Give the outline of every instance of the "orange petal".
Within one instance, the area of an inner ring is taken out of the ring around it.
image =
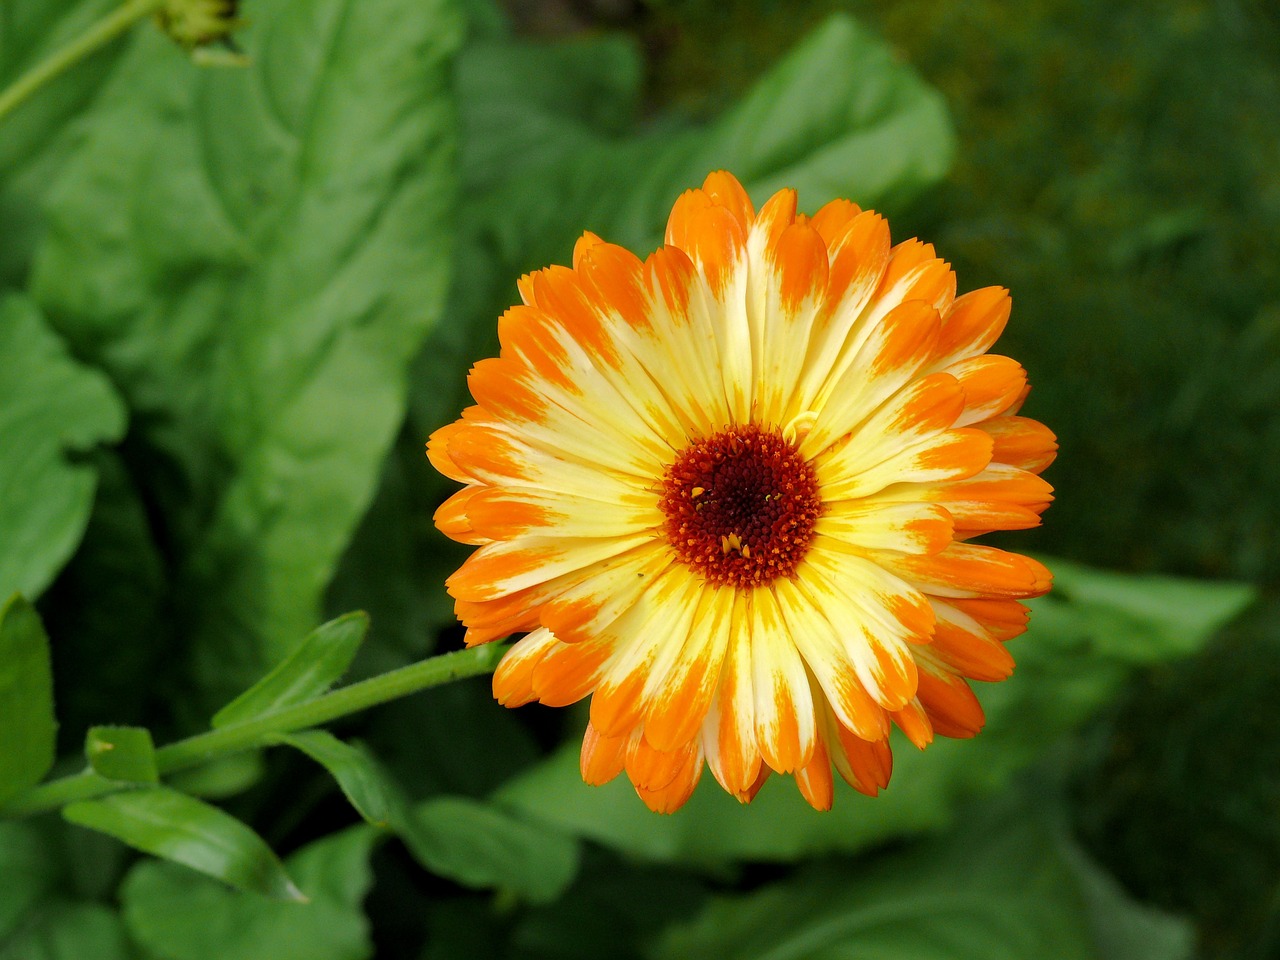
[[[985,355],[954,363],[946,369],[960,381],[965,395],[964,414],[955,422],[961,426],[975,424],[993,417],[1005,410],[1021,396],[1026,387],[1026,372],[1017,362],[1009,358],[996,355]]]
[[[427,443],[426,449],[428,458],[433,467],[442,474],[455,481],[465,483],[472,482],[475,478],[468,472],[464,470],[455,462],[448,449],[449,440],[460,431],[468,429],[467,424],[460,420],[441,427],[432,433]]]
[[[449,497],[435,512],[432,520],[440,531],[455,541],[471,544],[480,544],[486,542],[489,538],[477,534],[467,515],[467,505],[474,495],[485,487],[469,486]]]
[[[634,786],[650,791],[658,791],[670,785],[696,756],[701,763],[701,749],[696,738],[670,751],[658,750],[641,731],[630,738],[625,758],[625,765],[628,776]]]
[[[644,283],[644,266],[640,259],[620,246],[601,242],[588,246],[580,251],[575,247],[575,268],[597,302],[606,305],[611,312],[620,317],[633,329],[646,329],[652,326]]]
[[[820,235],[809,225],[796,223],[785,228],[768,254],[778,277],[780,304],[784,314],[798,315],[807,302],[817,303],[825,292],[828,276],[828,257],[825,244]]]
[[[831,761],[823,739],[818,737],[811,761],[795,773],[797,785],[804,799],[816,810],[825,811],[831,808],[834,796],[834,786]]]
[[[985,715],[981,705],[964,679],[951,675],[941,677],[923,669],[920,674],[919,699],[927,712],[935,733],[946,737],[964,739],[976,735],[985,723]]]
[[[618,346],[605,319],[611,310],[609,304],[596,301],[583,286],[576,272],[564,267],[549,267],[532,275],[530,281],[536,294],[538,307],[556,320],[571,336],[576,345],[583,349],[597,364],[616,368],[619,364]]]
[[[577,702],[590,694],[595,688],[615,648],[615,641],[610,637],[598,637],[575,643],[561,643],[548,652],[534,668],[532,679],[532,687],[539,701],[549,706],[565,706]]]
[[[954,672],[973,679],[992,682],[1005,679],[1013,672],[1014,662],[1003,643],[991,636],[980,623],[952,605],[942,601],[936,601],[934,605],[938,618],[933,642],[930,646],[931,653]]]
[[[948,599],[946,603],[972,618],[998,640],[1007,641],[1021,635],[1027,628],[1030,611],[1025,605],[1015,600],[1006,600],[991,598],[977,598],[975,599]]]
[[[469,390],[478,403],[494,414],[504,418],[526,421],[542,420],[547,408],[546,398],[530,382],[530,371],[522,364],[510,358],[493,357],[478,361],[471,370],[468,379]]]
[[[1036,474],[1044,470],[1055,459],[1058,446],[1055,435],[1047,427],[1035,420],[1014,416],[1003,416],[983,422],[979,427],[994,437],[993,461],[1011,465]]]
[[[620,537],[597,540],[527,536],[511,541],[487,544],[479,548],[445,581],[451,595],[460,600],[480,601],[490,600],[567,575],[581,576],[595,566],[652,541],[651,534],[645,533],[626,538]]]
[[[580,771],[584,782],[593,786],[599,786],[611,781],[623,770],[629,736],[607,737],[603,736],[588,722],[584,736],[580,754]]]
[[[831,589],[829,585],[811,574],[792,581],[781,581],[774,586],[785,615],[788,631],[822,692],[822,696],[813,695],[816,703],[825,700],[825,709],[835,714],[839,721],[865,738],[878,739],[887,736],[889,728],[883,710],[872,698],[859,680],[856,667],[841,634],[828,617],[819,591]]]
[[[559,341],[554,322],[543,312],[527,305],[510,307],[498,320],[498,330],[503,356],[513,355],[519,357],[525,365],[549,384],[570,394],[576,394],[580,391],[567,350]],[[532,290],[531,277],[523,286]]]
[[[751,657],[757,742],[765,762],[777,772],[792,772],[808,764],[816,746],[814,706],[804,665],[786,628],[772,594],[761,589],[751,595]]]
[[[755,211],[749,196],[738,180],[729,172],[721,170],[710,173],[705,179],[702,189],[714,204],[727,208],[741,226],[745,234],[755,220]]]
[[[666,234],[666,243],[685,252],[705,278],[714,294],[723,289],[740,258],[746,240],[744,228],[729,209],[714,205],[709,197],[701,191],[688,191],[676,201],[669,219]]]
[[[936,257],[934,246],[912,238],[892,248],[888,268],[877,292],[877,298],[888,304],[917,300],[926,302],[940,313],[945,313],[951,308],[956,292],[956,278],[948,263]]]
[[[769,767],[762,763],[758,763],[759,770],[755,778],[746,789],[736,793],[735,796],[743,805],[752,802],[772,773]]]
[[[1051,586],[1052,576],[1043,565],[1031,558],[985,546],[957,542],[942,552],[929,556],[902,556],[886,560],[886,565],[901,575],[922,585],[927,592],[942,597],[994,597],[1012,599],[1036,597],[1046,593]]]
[[[856,203],[846,199],[835,199],[828,202],[815,213],[810,221],[812,225],[819,233],[830,247],[835,240],[862,211]]]
[[[731,794],[740,795],[748,790],[760,774],[762,759],[756,742],[754,695],[752,678],[750,633],[745,597],[739,593],[735,598],[729,641],[720,676],[720,686],[704,724],[708,764],[717,780]]]
[[[720,683],[721,669],[731,642],[733,599],[733,588],[707,588],[694,619],[694,626],[679,657],[660,687],[649,694],[645,718],[645,736],[656,748],[670,751],[694,738],[703,724]]]
[[[1010,314],[1011,302],[1007,289],[993,286],[975,290],[958,297],[944,315],[941,336],[938,341],[935,367],[940,369],[954,362],[985,353],[996,341],[1004,330]]]
[[[504,706],[513,707],[532,702],[535,698],[532,681],[533,672],[538,663],[558,644],[549,631],[535,630],[514,644],[503,657],[494,673],[492,683],[495,698]]]
[[[635,788],[638,795],[651,810],[660,813],[671,813],[683,806],[692,794],[701,776],[703,765],[703,756],[700,746],[688,755],[685,763],[676,773],[670,783],[657,790],[650,790],[639,786]]]
[[[894,720],[915,746],[919,749],[923,749],[932,741],[934,732],[928,716],[918,698],[912,698],[902,708],[892,714]]]
[[[888,739],[866,741],[837,723],[833,725],[836,738],[830,741],[832,758],[836,769],[850,786],[862,793],[873,797],[888,784],[892,771],[892,754]]]

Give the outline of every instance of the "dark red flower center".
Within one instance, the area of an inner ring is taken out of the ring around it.
[[[666,517],[666,534],[679,559],[712,582],[743,587],[765,585],[780,577],[791,577],[809,547],[822,504],[813,467],[780,432],[749,425],[728,428],[683,450],[665,474],[661,507]]]

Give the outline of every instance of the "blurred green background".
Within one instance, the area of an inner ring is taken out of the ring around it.
[[[1280,11],[1256,2],[554,0],[244,0],[246,70],[198,71],[149,24],[83,63],[0,124],[0,340],[11,363],[0,386],[0,590],[35,597],[53,643],[61,774],[77,769],[86,727],[103,722],[147,725],[160,743],[193,732],[326,615],[363,607],[374,624],[353,671],[363,677],[459,645],[442,579],[465,555],[431,529],[430,513],[450,488],[422,458],[422,440],[464,406],[466,366],[495,349],[494,323],[521,272],[566,259],[584,228],[647,253],[676,194],[719,166],[739,174],[757,201],[790,184],[808,211],[839,194],[886,212],[897,240],[918,234],[954,263],[962,290],[999,283],[1013,290],[1014,318],[998,348],[1027,366],[1034,389],[1026,411],[1057,431],[1063,452],[1047,475],[1059,493],[1042,529],[1001,542],[1048,555],[1060,583],[1015,647],[1016,677],[982,692],[992,723],[976,741],[898,749],[894,784],[876,801],[841,792],[831,815],[806,811],[790,783],[772,782],[749,809],[719,795],[709,777],[681,815],[652,817],[622,783],[594,791],[576,780],[580,712],[497,708],[484,681],[465,681],[344,721],[335,732],[366,745],[435,833],[404,845],[362,825],[324,769],[279,747],[189,775],[175,786],[223,805],[270,841],[313,902],[305,908],[238,893],[49,816],[0,825],[0,957],[206,958],[689,957],[1263,960],[1280,947],[1280,357]],[[112,7],[106,0],[0,0],[0,84]]]

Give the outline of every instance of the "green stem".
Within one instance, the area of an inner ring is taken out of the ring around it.
[[[456,680],[492,672],[507,649],[506,645],[491,644],[444,654],[344,687],[300,704],[290,706],[259,717],[180,740],[156,751],[157,768],[162,776],[263,745],[270,735],[307,729],[400,697]],[[40,785],[0,805],[0,817],[13,818],[55,809],[74,801],[89,799],[129,788],[129,784],[108,779],[88,770]]]
[[[62,73],[70,67],[123,33],[136,22],[153,13],[161,6],[164,0],[129,0],[90,27],[87,31],[21,76],[0,94],[0,120],[39,88]]]

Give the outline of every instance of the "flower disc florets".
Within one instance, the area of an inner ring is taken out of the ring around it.
[[[744,587],[767,585],[780,577],[791,577],[809,546],[822,505],[814,469],[780,433],[749,425],[726,429],[685,449],[666,472],[661,508],[666,517],[666,533],[679,559],[709,582]]]

